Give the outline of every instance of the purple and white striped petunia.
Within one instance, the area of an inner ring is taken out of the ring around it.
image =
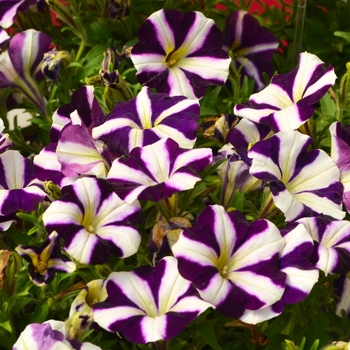
[[[42,324],[36,323],[29,324],[20,335],[13,347],[13,350],[43,350],[41,349],[50,350],[73,350],[71,349],[80,350],[101,350],[101,348],[91,343],[86,342],[82,343],[75,340],[67,339],[65,329],[65,323],[60,321],[50,320]]]
[[[343,309],[349,317],[350,315],[350,280],[346,275],[342,275],[337,279],[335,280],[334,285],[334,291],[338,298],[337,304],[336,311],[335,313],[340,317],[342,317],[341,312]]]
[[[179,240],[173,245],[172,250],[179,263],[179,270],[181,275],[192,282],[202,299],[215,305],[218,311],[226,316],[238,318],[242,316],[245,310],[256,310],[273,304],[280,300],[285,288],[286,273],[280,271],[279,262],[279,256],[284,246],[284,241],[277,227],[267,220],[257,220],[250,225],[242,213],[235,211],[227,213],[222,206],[215,205],[206,208],[199,214],[195,227],[184,229],[180,235]]]
[[[337,165],[340,171],[340,180],[344,187],[344,190],[342,199],[344,204],[347,211],[350,212],[350,152],[350,126],[346,125],[342,126],[340,122],[335,122],[330,126],[331,142],[331,156]]]
[[[137,252],[141,240],[140,235],[135,227],[140,218],[140,207],[137,201],[128,204],[121,200],[112,190],[110,185],[106,180],[86,177],[77,180],[74,184],[63,187],[62,192],[62,198],[53,202],[43,214],[43,221],[49,233],[54,230],[64,239],[65,248],[70,255],[81,263],[90,264],[99,264],[107,261],[110,253],[121,258],[129,257]]]
[[[322,150],[317,149],[307,152],[307,148],[312,141],[310,137],[295,131],[278,132],[268,140],[256,143],[248,153],[248,157],[252,159],[250,174],[264,181],[269,182],[275,205],[283,212],[288,222],[307,216],[314,216],[320,214],[329,215],[337,219],[342,219],[346,213],[342,211],[342,197],[343,187],[339,180],[340,173],[338,168],[332,159]]]
[[[44,112],[46,111],[46,105],[41,94],[40,89],[36,80],[36,75],[40,70],[41,62],[45,52],[47,52],[51,43],[51,38],[46,34],[33,29],[29,29],[19,33],[11,38],[8,50],[1,53],[0,56],[0,88],[14,87],[17,88]]]
[[[227,51],[232,50],[237,70],[242,65],[242,72],[249,77],[253,77],[255,81],[255,90],[260,90],[266,85],[263,76],[264,71],[270,78],[273,73],[273,67],[271,63],[272,57],[277,50],[279,44],[277,38],[267,28],[260,25],[257,19],[247,12],[242,10],[238,10],[230,14],[227,18],[225,28],[223,32],[224,38],[224,49]]]
[[[170,96],[182,95],[192,99],[198,99],[203,97],[207,85],[223,85],[228,77],[230,59],[227,53],[222,49],[223,37],[213,20],[207,18],[200,12],[188,12],[184,14],[175,10],[160,10],[151,15],[140,28],[138,33],[140,41],[135,45],[131,53],[131,58],[137,71],[137,78],[140,83],[156,89],[160,92],[167,92]]]
[[[218,151],[218,155],[215,160],[216,162],[226,157],[226,161],[218,167],[218,174],[222,185],[221,198],[221,202],[224,207],[228,208],[237,189],[238,191],[247,192],[257,190],[263,187],[263,182],[250,174],[249,172],[250,164],[249,158],[242,159],[230,142]],[[248,159],[248,164],[246,163],[245,159]]]
[[[1,154],[0,155],[0,215],[8,215],[15,212],[20,209],[27,211],[36,210],[39,203],[43,201],[46,195],[46,193],[39,187],[34,175],[32,160],[24,158],[18,151],[8,150]]]
[[[304,225],[310,235],[314,241],[314,250],[312,256],[310,256],[310,261],[327,275],[332,273],[347,274],[350,270],[350,222],[345,220],[333,220],[332,218],[325,216],[298,219],[298,222]]]
[[[39,0],[3,0],[1,1],[0,12],[0,27],[5,28],[5,29],[10,27],[14,22],[15,17],[18,11],[19,11],[23,12],[27,10],[29,6],[37,2]]]
[[[40,247],[30,246],[20,246],[16,247],[17,253],[21,255],[25,260],[29,262],[28,271],[33,282],[40,286],[47,284],[52,281],[56,272],[63,272],[70,273],[76,270],[75,263],[71,261],[67,258],[61,255],[61,250],[58,239],[58,234],[54,230],[42,244]]]
[[[6,44],[10,39],[10,37],[5,30],[1,29],[0,30],[0,48]]]
[[[169,97],[167,94],[155,94],[147,87],[143,87],[135,99],[125,102],[119,102],[103,124],[93,129],[92,134],[93,138],[101,140],[106,144],[111,152],[117,152],[123,154],[127,154],[136,147],[142,147],[153,143],[162,138],[171,138],[178,143],[181,148],[192,148],[196,140],[196,135],[198,127],[197,121],[199,120],[199,103],[194,100],[190,100],[182,96]]]
[[[235,106],[234,113],[238,116],[243,117],[255,122],[268,125],[275,131],[288,131],[295,130],[305,123],[312,115],[314,111],[313,105],[320,100],[330,87],[335,83],[336,77],[333,67],[328,67],[315,55],[305,52],[299,55],[299,61],[298,66],[288,73],[274,76],[268,86],[259,92],[251,95],[249,101]]]
[[[111,332],[120,332],[130,341],[143,344],[160,340],[167,340],[176,336],[185,329],[186,325],[207,309],[214,306],[198,298],[198,294],[189,281],[185,280],[178,272],[177,261],[174,257],[165,257],[155,267],[147,266],[140,267],[133,271],[127,272],[112,272],[107,281],[107,291],[108,297],[105,302],[93,305],[94,320],[103,328]]]
[[[92,311],[93,304],[105,301],[107,297],[106,280],[100,279],[91,281],[81,290],[72,303],[70,308],[69,319],[74,319],[76,314],[79,317],[76,317],[82,321],[78,324],[79,330],[83,330],[88,328],[94,320],[93,309]],[[71,324],[75,326],[74,322]]]
[[[308,296],[314,285],[317,281],[320,273],[308,259],[313,252],[313,241],[306,229],[302,224],[288,226],[280,231],[284,240],[284,247],[280,255],[279,264],[281,271],[286,274],[286,278],[285,289],[281,300],[274,304],[255,310],[247,310],[240,319],[246,323],[255,324],[265,321],[282,313],[284,309],[285,304],[294,304],[300,302]]]
[[[108,180],[115,184],[115,191],[122,199],[128,202],[133,201],[138,198],[144,200],[149,199],[156,202],[169,197],[176,192],[192,189],[197,181],[202,180],[197,173],[202,170],[212,162],[212,150],[208,148],[202,148],[189,150],[180,148],[176,142],[171,139],[162,139],[150,145],[133,149],[128,158],[118,158],[113,162],[108,175]]]

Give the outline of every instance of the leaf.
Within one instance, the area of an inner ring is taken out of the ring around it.
[[[49,312],[49,307],[46,303],[38,307],[30,317],[30,323],[43,323],[46,319]]]
[[[197,329],[201,335],[208,345],[209,345],[215,350],[221,350],[221,348],[217,342],[213,326],[211,323],[203,323],[199,325],[198,324]]]
[[[11,321],[6,321],[8,322],[0,323],[0,327],[4,328],[6,330],[11,333],[12,333],[13,330],[11,325],[10,322]]]
[[[349,42],[350,42],[350,32],[336,31],[334,33],[335,36],[340,37],[344,39]]]
[[[328,93],[324,95],[320,101],[321,107],[323,112],[326,114],[333,116],[335,115],[337,109],[334,101],[330,96]]]

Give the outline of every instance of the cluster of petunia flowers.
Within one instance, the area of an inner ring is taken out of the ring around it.
[[[107,279],[90,281],[73,302],[68,319],[28,325],[15,344],[14,349],[25,349],[29,341],[33,348],[98,349],[94,344],[80,342],[82,332],[96,323],[105,330],[119,333],[134,343],[145,343],[171,339],[181,333],[188,323],[209,308],[251,324],[262,322],[282,313],[286,304],[298,303],[308,296],[320,273],[343,275],[342,294],[337,312],[349,311],[350,284],[345,275],[350,269],[350,222],[343,220],[350,207],[348,160],[350,155],[349,128],[337,122],[330,127],[332,146],[331,156],[319,149],[310,149],[311,137],[297,130],[312,116],[315,105],[336,81],[334,69],[309,52],[300,53],[298,65],[288,73],[274,76],[268,86],[263,88],[262,72],[270,73],[269,62],[279,43],[266,28],[259,30],[255,19],[242,10],[230,15],[223,35],[212,21],[199,12],[182,13],[172,10],[161,10],[151,15],[140,29],[139,40],[130,54],[143,88],[133,100],[118,103],[110,114],[105,116],[91,86],[85,86],[72,93],[71,103],[57,108],[50,133],[51,141],[32,161],[9,149],[11,143],[4,134],[0,141],[0,200],[1,230],[7,230],[16,220],[15,212],[35,210],[40,202],[49,204],[42,217],[48,236],[40,247],[20,246],[15,249],[28,263],[30,278],[39,286],[49,283],[57,272],[73,273],[77,264],[104,264],[111,254],[119,258],[127,258],[137,253],[141,242],[139,227],[143,220],[140,201],[169,204],[180,192],[193,189],[201,179],[201,172],[221,160],[217,172],[222,188],[221,204],[208,204],[195,220],[189,219],[183,226],[177,217],[169,218],[167,234],[177,231],[168,244],[167,256],[154,260],[153,266],[141,266],[132,271],[113,271]],[[199,101],[208,85],[223,85],[226,81],[230,64],[229,49],[236,53],[234,63],[255,80],[256,91],[247,102],[235,106],[234,114],[242,119],[228,132],[225,146],[214,156],[211,148],[195,148],[200,110]],[[243,213],[229,207],[235,192],[261,191],[270,190],[270,204],[284,214],[286,225],[281,229],[265,218],[249,222]],[[0,73],[0,83],[11,82],[20,88],[24,79],[34,78],[32,67],[26,67],[28,74],[11,76]],[[36,47],[35,54],[40,56],[39,42],[42,34],[26,31],[20,37]],[[249,41],[245,37],[252,28],[262,35],[261,42]],[[9,49],[24,50],[25,45],[18,45],[13,37]],[[65,243],[61,248],[59,237]],[[37,59],[30,61],[37,66]]]

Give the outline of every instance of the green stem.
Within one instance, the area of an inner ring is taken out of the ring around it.
[[[85,46],[86,43],[84,38],[82,38],[80,46],[75,59],[75,62],[79,62],[80,58],[81,57],[84,50]]]

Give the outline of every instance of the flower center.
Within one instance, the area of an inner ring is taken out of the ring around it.
[[[38,261],[37,266],[36,264],[36,269],[41,275],[45,274],[47,268],[47,264],[43,261]]]
[[[94,227],[90,224],[87,228],[87,231],[91,233],[95,232],[94,231]]]
[[[182,52],[184,50],[172,50],[166,57],[166,58],[165,62],[168,68],[172,68],[172,67],[176,66],[177,62],[186,55]]]

